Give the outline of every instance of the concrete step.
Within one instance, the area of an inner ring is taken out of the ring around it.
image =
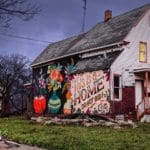
[[[142,118],[141,117],[141,122],[145,122],[150,123],[150,114],[144,114]]]

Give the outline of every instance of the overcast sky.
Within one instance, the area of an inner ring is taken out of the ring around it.
[[[81,29],[83,16],[83,0],[33,0],[31,1],[38,3],[42,10],[38,16],[36,16],[31,20],[26,22],[16,18],[13,22],[10,29],[5,29],[1,28],[0,33],[4,33],[13,35],[26,37],[44,41],[55,42],[81,33]],[[87,0],[86,20],[85,23],[85,31],[91,28],[97,23],[103,21],[104,10],[109,9],[113,10],[112,11],[114,17],[120,14],[135,8],[143,5],[149,3],[149,0]],[[7,36],[0,34],[0,54],[19,53],[24,55],[28,57],[31,61],[36,58],[41,51],[49,44],[45,42],[32,41],[23,39],[19,39]]]

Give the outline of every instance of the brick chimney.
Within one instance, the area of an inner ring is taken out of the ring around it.
[[[105,10],[104,15],[104,22],[106,22],[112,18],[112,11],[110,10]]]

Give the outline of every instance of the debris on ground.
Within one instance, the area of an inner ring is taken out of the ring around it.
[[[7,145],[9,146],[7,147],[19,147],[20,145],[18,143],[8,140],[4,138],[0,135],[0,142],[2,142],[6,144]]]
[[[17,143],[12,141],[6,140],[4,140],[4,143],[8,145],[10,147],[19,147],[21,145]]]
[[[8,140],[4,138],[0,135],[0,150],[47,150],[45,149],[39,148],[34,146],[30,146],[22,144],[20,144],[10,140]]]
[[[135,128],[137,127],[135,123],[131,120],[126,121],[122,120],[115,120],[109,117],[108,117],[101,115],[95,115],[71,114],[72,115],[62,116],[56,116],[40,117],[31,117],[31,120],[40,123],[44,124],[48,124],[65,125],[71,125],[69,124],[78,125],[82,125],[87,127],[94,126],[105,126],[115,128],[123,128],[127,127],[131,128]]]

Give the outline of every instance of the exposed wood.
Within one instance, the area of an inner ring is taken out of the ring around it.
[[[108,117],[104,117],[99,115],[100,116],[96,115],[77,115],[76,113],[76,117],[74,116],[75,117],[71,119],[71,118],[68,119],[68,118],[51,117],[32,117],[31,120],[36,122],[38,123],[47,124],[64,125],[82,125],[87,127],[94,126],[105,126],[115,128],[122,128],[126,127],[135,128],[136,126],[136,124],[134,122],[130,121],[117,121],[112,119]],[[70,117],[72,116],[68,116]]]

